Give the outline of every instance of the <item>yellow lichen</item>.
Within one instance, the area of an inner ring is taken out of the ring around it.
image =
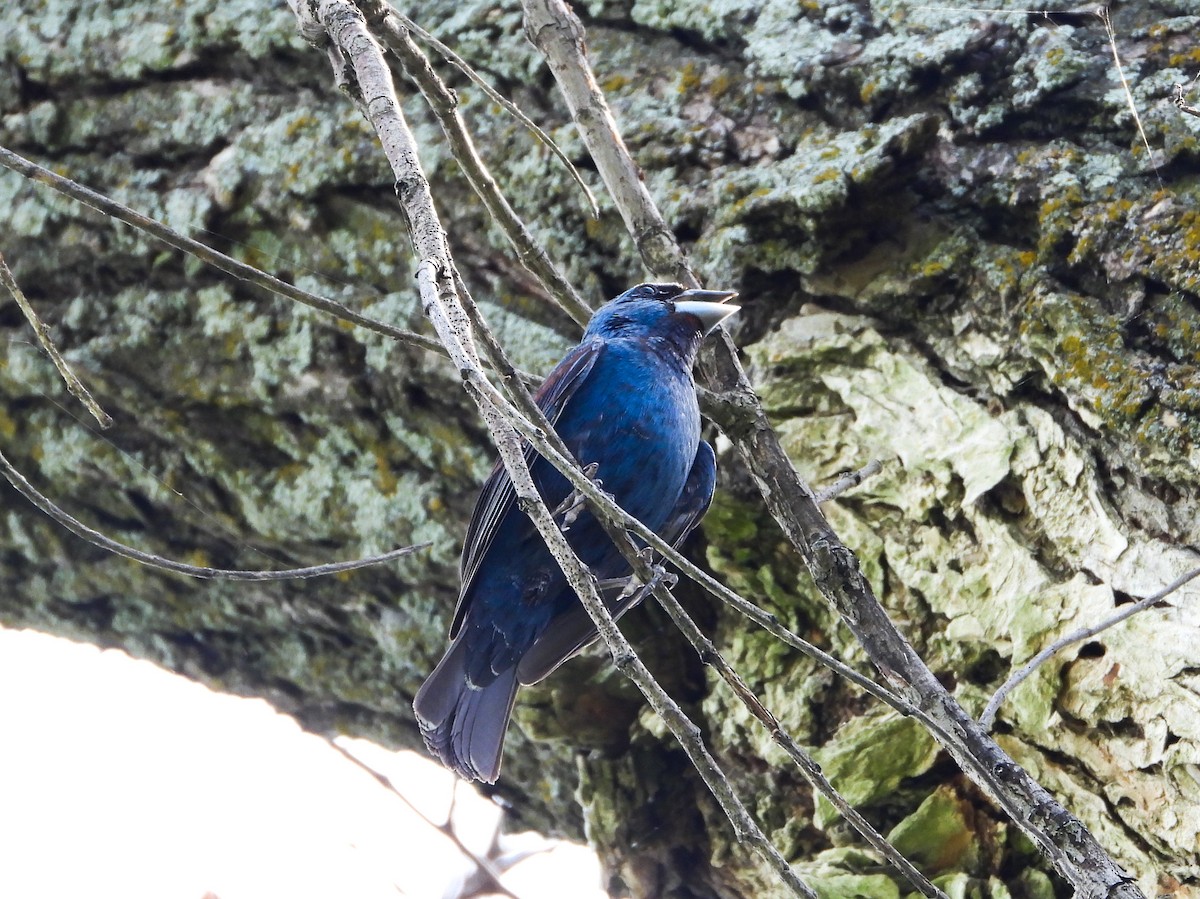
[[[677,89],[680,94],[686,94],[699,87],[702,81],[698,68],[694,63],[688,62],[680,72],[678,88]]]
[[[376,471],[376,483],[381,494],[391,497],[395,494],[399,483],[397,475],[392,468],[386,455],[382,449],[376,449],[375,453]]]
[[[285,130],[285,136],[290,139],[295,138],[298,133],[306,128],[316,124],[317,120],[314,116],[305,114],[298,116],[289,123]]]

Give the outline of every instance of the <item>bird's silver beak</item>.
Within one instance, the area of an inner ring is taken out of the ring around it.
[[[709,334],[727,318],[737,312],[741,307],[734,305],[724,305],[727,301],[737,296],[736,291],[689,289],[678,295],[674,301],[676,313],[685,313],[693,315],[700,320],[705,334]]]

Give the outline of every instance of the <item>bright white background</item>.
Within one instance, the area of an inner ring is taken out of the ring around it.
[[[0,630],[0,897],[19,899],[367,899],[404,896],[438,899],[457,895],[470,866],[450,841],[414,815],[402,802],[326,744],[261,702],[226,696],[128,656],[31,632]],[[443,822],[455,794],[455,821],[461,837],[476,851],[486,853],[499,811],[467,787],[436,765],[412,753],[391,753],[362,740],[341,743],[388,777],[433,821]],[[567,896],[594,899],[603,896],[596,858],[585,849],[528,835],[501,844],[511,852],[540,848],[503,877],[504,886],[524,899]]]

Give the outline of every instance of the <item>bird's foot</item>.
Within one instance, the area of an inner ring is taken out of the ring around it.
[[[646,588],[652,591],[655,587],[661,584],[669,590],[674,588],[677,584],[679,580],[678,575],[671,571],[667,571],[663,565],[654,565],[652,578]]]
[[[648,594],[661,584],[671,589],[678,583],[678,576],[672,572],[667,571],[662,565],[652,564],[653,560],[652,551],[648,546],[639,551],[639,555],[651,568],[651,576],[645,583],[636,575],[630,576],[627,583],[621,593],[618,601],[634,594]]]
[[[557,520],[561,515],[560,524],[562,532],[568,531],[582,513],[586,504],[586,499],[578,489],[574,489],[554,511],[553,515]],[[583,467],[583,473],[598,486],[602,486],[602,480],[595,478],[599,467],[599,463],[593,462]]]
[[[619,588],[623,591],[634,578],[630,575],[620,577],[600,579],[597,582],[597,588],[603,593],[610,593]]]

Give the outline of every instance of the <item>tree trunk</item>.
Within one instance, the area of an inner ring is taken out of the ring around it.
[[[1165,100],[1200,64],[1193,3],[1178,0],[1113,8],[1110,27],[1089,9],[1051,15],[955,12],[908,3],[775,3],[581,3],[592,61],[651,191],[709,285],[742,291],[735,334],[757,388],[799,470],[816,485],[879,457],[884,471],[826,510],[906,636],[973,714],[1011,670],[1062,633],[1093,622],[1198,564],[1200,352],[1200,125]],[[143,568],[82,543],[4,488],[0,533],[0,621],[120,647],[228,692],[265,697],[310,728],[417,747],[410,697],[440,653],[457,588],[457,543],[492,454],[455,371],[440,357],[349,327],[208,269],[10,172],[0,173],[1,251],[71,362],[118,424],[100,437],[64,390],[13,303],[0,308],[8,351],[0,372],[2,451],[59,504],[115,538],[164,555],[221,567],[284,567],[350,558],[429,539],[433,549],[385,568],[270,586],[193,581]],[[298,39],[290,11],[229,3],[82,5],[67,15],[26,0],[0,35],[0,142],[251,263],[400,327],[422,328],[404,224],[370,126],[332,85],[327,60]],[[1149,895],[1200,895],[1200,620],[1186,587],[1158,607],[1055,657],[1003,704],[996,730],[1005,749],[1082,819]],[[635,896],[776,896],[783,888],[742,846],[641,696],[594,651],[521,696],[498,793],[513,806],[513,825],[588,837]],[[952,896],[1069,896],[1069,891],[921,729],[695,592],[690,604],[720,649],[851,800]],[[700,722],[715,753],[777,845],[824,897],[893,897],[908,890],[810,790],[743,707],[699,663],[658,608],[630,614],[626,628],[654,671]],[[445,69],[498,181],[554,259],[593,303],[644,278],[635,250],[610,202],[596,221],[557,160],[461,77]],[[406,101],[460,266],[522,368],[544,373],[579,333],[521,267],[466,185],[418,96]],[[871,669],[773,524],[734,453],[724,451],[717,501],[689,552],[788,626],[867,672]],[[548,129],[595,183],[549,74],[522,34],[519,4],[425,4],[410,11]]]

